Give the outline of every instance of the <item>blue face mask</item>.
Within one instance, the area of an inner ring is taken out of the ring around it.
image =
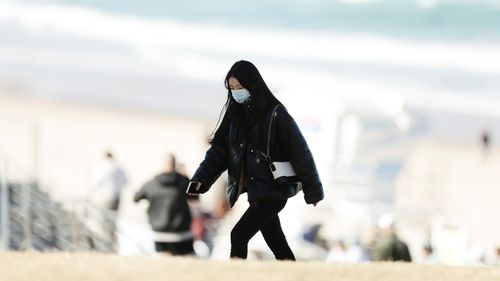
[[[242,104],[248,101],[251,95],[249,91],[245,89],[241,89],[237,90],[231,90],[231,92],[232,96],[237,103]]]

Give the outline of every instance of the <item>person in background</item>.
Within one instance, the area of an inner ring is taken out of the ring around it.
[[[369,256],[366,249],[362,246],[360,240],[356,239],[353,244],[352,244],[348,247],[347,254],[350,262],[356,263],[369,261]]]
[[[212,219],[212,215],[210,212],[206,212],[203,208],[199,196],[188,196],[188,201],[192,217],[191,230],[193,234],[194,240],[194,245],[195,251],[198,256],[203,259],[209,258],[212,247],[211,237],[209,237],[209,231],[207,227],[209,223]]]
[[[500,246],[496,248],[495,251],[494,261],[493,264],[497,266],[500,266]]]
[[[481,144],[484,150],[488,150],[490,148],[491,142],[491,138],[490,134],[488,130],[483,130],[483,132],[481,134]]]
[[[486,129],[484,129],[480,135],[481,148],[482,154],[485,160],[489,159],[490,155],[491,157],[492,149],[492,137],[490,132]]]
[[[302,237],[305,242],[310,243],[325,250],[326,250],[330,249],[328,241],[325,240],[320,234],[322,228],[322,224],[318,223],[315,223],[306,227],[305,228]]]
[[[434,249],[430,243],[425,244],[422,249],[424,263],[429,264],[435,264],[437,263],[437,259],[434,253]]]
[[[375,242],[375,246],[373,252],[373,259],[376,261],[396,261],[411,262],[412,260],[407,244],[398,237],[396,233],[395,222],[393,214],[384,214],[379,218],[378,225],[380,233]]]
[[[336,240],[331,246],[327,256],[326,258],[326,262],[349,262],[348,254],[347,252],[347,248],[344,241],[342,240]]]
[[[124,170],[116,161],[114,155],[111,151],[106,151],[102,160],[95,168],[92,172],[90,179],[92,187],[89,194],[90,205],[87,211],[88,215],[88,225],[97,237],[101,237],[105,244],[109,244],[109,249],[116,250],[117,245],[116,224],[117,216],[120,206],[120,201],[121,195],[128,182],[128,179]],[[91,248],[98,248],[98,242],[91,240]]]
[[[261,232],[267,244],[278,260],[296,260],[283,232],[278,214],[285,207],[288,198],[297,194],[302,186],[306,203],[315,206],[324,198],[323,188],[310,150],[298,126],[286,109],[270,90],[257,69],[251,62],[241,60],[235,63],[228,72],[224,81],[227,92],[224,116],[213,136],[210,146],[203,161],[192,178],[187,192],[191,194],[206,193],[224,171],[228,169],[228,178],[227,199],[231,208],[243,192],[248,194],[249,207],[231,231],[231,258],[246,259],[248,254],[248,242],[257,232]],[[273,162],[289,163],[294,171],[289,178],[283,177],[283,181],[275,180],[272,172],[278,171]]]
[[[185,193],[186,187],[190,179],[176,171],[176,160],[174,155],[169,155],[167,161],[164,171],[145,184],[134,196],[134,201],[146,200],[150,203],[147,211],[155,242],[155,248],[157,252],[175,255],[194,255],[193,241],[193,235],[191,229],[191,225],[192,219],[187,197]]]
[[[361,246],[359,241],[355,239],[354,243],[349,246],[342,240],[336,240],[332,245],[327,256],[326,261],[329,262],[341,262],[358,263],[368,261],[369,259],[365,250]]]
[[[90,198],[92,202],[99,207],[114,211],[118,211],[119,209],[121,194],[128,181],[126,174],[122,167],[117,163],[112,152],[108,151],[104,154],[104,159],[100,162],[92,173],[91,180],[93,187]]]

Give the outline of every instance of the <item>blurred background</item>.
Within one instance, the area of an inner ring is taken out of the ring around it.
[[[316,209],[306,205],[301,194],[291,199],[281,215],[282,225],[298,259],[350,262],[373,260],[372,249],[381,229],[391,226],[407,244],[414,262],[455,264],[497,264],[500,259],[500,157],[499,143],[500,123],[500,0],[265,0],[244,1],[224,0],[144,1],[119,0],[0,0],[0,121],[1,249],[21,250],[26,249],[76,251],[89,250],[130,255],[154,255],[153,240],[145,211],[148,203],[133,204],[133,195],[145,182],[161,172],[168,152],[175,154],[184,174],[191,176],[203,158],[227,94],[222,82],[231,65],[240,58],[254,62],[275,95],[282,101],[299,124],[314,155],[327,196]],[[229,252],[229,232],[247,206],[245,197],[229,212],[225,206],[225,174],[212,190],[191,205],[204,230],[195,247],[201,258],[227,259]],[[99,211],[91,202],[93,175],[108,151],[126,176],[119,211],[109,214],[115,223],[111,237]],[[259,233],[250,243],[251,258],[267,259],[272,256]]]

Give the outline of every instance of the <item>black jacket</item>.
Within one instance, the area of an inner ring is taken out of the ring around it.
[[[148,200],[150,204],[148,210],[149,222],[155,232],[182,232],[190,230],[191,222],[191,216],[185,192],[189,179],[175,172],[163,173],[157,176],[152,180],[148,182],[135,194],[134,201],[137,202],[143,199]]]
[[[235,118],[230,118],[226,114],[203,161],[191,179],[202,182],[202,192],[206,192],[220,175],[227,169],[228,173],[228,181],[227,198],[230,206],[234,205],[240,193],[247,192],[249,201],[270,200],[282,200],[287,198],[286,192],[276,184],[265,158],[260,152],[266,152],[266,147],[269,121],[275,104],[265,107],[257,108],[259,104],[252,103],[244,105],[233,105],[244,107],[242,121]],[[312,156],[307,144],[296,123],[282,105],[277,111],[271,133],[271,156],[274,161],[290,161],[298,175],[297,180],[302,182],[305,201],[309,204],[316,203],[324,198],[323,188]],[[264,110],[262,115],[257,114]]]
[[[376,261],[396,261],[411,262],[412,260],[410,252],[406,243],[400,239],[395,233],[381,235],[378,239],[377,239],[373,253],[373,259]]]

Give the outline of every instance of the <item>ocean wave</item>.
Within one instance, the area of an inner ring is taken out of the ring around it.
[[[431,101],[433,96],[448,97],[462,93],[473,95],[496,92],[500,86],[492,77],[498,77],[500,73],[500,43],[487,41],[463,41],[406,39],[373,34],[279,29],[259,29],[187,22],[170,19],[149,18],[108,12],[85,7],[76,6],[0,3],[0,32],[12,31],[17,37],[24,36],[30,40],[15,42],[5,41],[10,36],[0,36],[0,61],[27,66],[58,68],[63,75],[66,70],[82,69],[94,73],[128,73],[153,76],[183,77],[191,81],[201,81],[219,85],[227,68],[237,59],[245,58],[257,62],[266,78],[272,81],[277,93],[293,97],[305,92],[317,97],[326,92],[349,98],[362,98],[369,103],[378,104],[393,100],[401,100],[401,96],[421,99],[425,95]],[[466,101],[454,107],[465,107]],[[111,47],[104,49],[100,48],[105,44]],[[74,46],[78,41],[78,51]],[[444,107],[446,102],[439,103]]]
[[[339,0],[335,1],[313,0],[277,0],[271,1],[263,0],[243,1],[225,0],[209,1],[203,0],[161,1],[145,0],[141,1],[127,0],[90,1],[72,0],[59,1],[55,0],[40,0],[35,3],[47,3],[70,7],[85,7],[107,12],[141,17],[163,19],[167,18],[196,23],[212,23],[243,27],[318,30],[356,32],[366,32],[411,38],[416,37],[427,38],[470,39],[480,38],[500,40],[500,0]],[[36,1],[16,0],[3,0],[12,3],[32,3]]]
[[[130,46],[139,57],[156,59],[169,56],[165,50],[170,52],[191,53],[205,53],[209,56],[234,56],[238,55],[272,57],[278,59],[309,60],[336,63],[342,62],[387,64],[437,69],[457,69],[486,74],[500,74],[500,49],[497,44],[478,42],[461,42],[402,40],[387,37],[359,34],[354,35],[282,30],[259,30],[230,28],[222,26],[189,24],[171,20],[150,19],[109,13],[87,8],[40,5],[24,5],[0,4],[0,23],[16,24],[27,31],[37,33],[64,34],[94,40],[100,40],[104,42],[115,42]]]

